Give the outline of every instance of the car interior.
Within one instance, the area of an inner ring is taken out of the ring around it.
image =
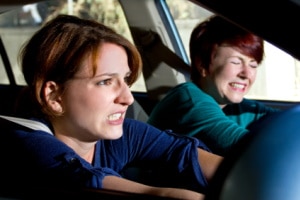
[[[222,199],[230,200],[241,199],[260,199],[264,200],[295,199],[298,195],[297,190],[299,183],[290,180],[294,175],[284,173],[293,171],[298,176],[297,168],[274,168],[272,162],[293,164],[299,168],[297,156],[300,132],[296,122],[299,117],[298,101],[260,99],[258,100],[270,106],[288,110],[253,126],[252,131],[259,132],[259,137],[250,136],[242,145],[237,147],[230,158],[223,163],[216,174],[214,181],[206,198],[207,200]],[[145,89],[143,91],[133,90],[135,101],[128,109],[126,117],[146,122],[151,111],[157,102],[162,99],[168,90],[178,84],[189,80],[189,64],[188,57],[171,15],[166,10],[164,0],[119,0],[128,24],[133,41],[140,51],[143,62],[143,68],[142,75]],[[296,21],[300,16],[300,2],[296,0],[280,0],[272,2],[253,0],[248,2],[232,0],[225,1],[221,0],[188,0],[191,2],[225,18],[230,21],[262,37],[267,41],[284,51],[298,60],[300,59],[300,31],[297,27]],[[18,106],[26,106],[26,102],[23,102],[22,93],[24,85],[18,83],[14,69],[17,61],[12,61],[8,54],[8,44],[4,42],[5,36],[0,30],[0,52],[3,68],[0,72],[7,77],[6,83],[0,83],[0,115],[18,117],[22,117],[25,113],[18,113]],[[92,190],[72,191],[60,191],[49,189],[40,188],[30,191],[22,191],[18,193],[14,191],[0,191],[0,199],[13,199],[44,198],[46,193],[50,199],[58,197],[79,197],[91,199],[167,199],[157,197],[123,193],[115,191],[96,191]],[[0,4],[0,15],[24,5],[39,2],[35,0],[25,0],[21,2],[16,0],[2,0]],[[19,125],[8,119],[0,118],[0,124],[3,129]],[[253,177],[261,176],[271,168],[265,178],[286,184],[275,185],[270,181],[262,181]],[[252,167],[253,163],[260,164],[259,172]],[[272,179],[276,173],[287,179]],[[287,159],[276,160],[274,155],[281,155]],[[256,175],[244,173],[245,168]],[[258,157],[253,157],[260,152],[266,152]],[[237,184],[240,188],[233,188],[231,184]],[[250,187],[251,184],[260,186],[261,188]],[[280,186],[279,192],[273,192]],[[286,186],[291,186],[288,193]],[[250,181],[246,183],[242,182],[246,179]],[[245,196],[246,192],[253,195]],[[285,138],[281,133],[285,132]],[[294,147],[290,151],[289,146]]]

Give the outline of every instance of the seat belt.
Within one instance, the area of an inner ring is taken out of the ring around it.
[[[7,120],[23,126],[34,130],[40,130],[48,133],[52,135],[54,135],[50,129],[49,128],[49,127],[42,123],[37,121],[23,118],[15,117],[0,115],[0,117]]]

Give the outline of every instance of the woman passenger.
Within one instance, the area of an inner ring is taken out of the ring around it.
[[[227,21],[221,17],[214,15],[205,21],[197,25],[191,33],[190,44],[191,75],[191,81],[183,83],[171,89],[168,93],[156,106],[150,115],[148,122],[160,129],[171,129],[175,132],[181,134],[196,137],[200,139],[215,153],[224,156],[239,142],[241,138],[249,132],[248,126],[262,117],[280,110],[269,107],[266,107],[264,104],[244,98],[256,80],[256,76],[259,66],[263,59],[264,53],[264,44],[261,38]]]

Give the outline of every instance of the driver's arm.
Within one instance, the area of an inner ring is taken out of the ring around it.
[[[154,187],[142,184],[116,176],[105,176],[102,183],[103,183],[103,188],[106,189],[121,191],[126,192],[144,194],[157,196],[173,198],[179,199],[194,200],[198,200],[196,199],[202,200],[204,199],[204,195],[190,190],[175,188],[170,188]]]

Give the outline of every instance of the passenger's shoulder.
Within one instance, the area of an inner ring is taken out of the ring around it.
[[[185,82],[177,85],[171,89],[168,93],[168,95],[181,94],[187,95],[190,94],[198,94],[202,92],[202,91],[195,83],[188,81],[190,82]]]

